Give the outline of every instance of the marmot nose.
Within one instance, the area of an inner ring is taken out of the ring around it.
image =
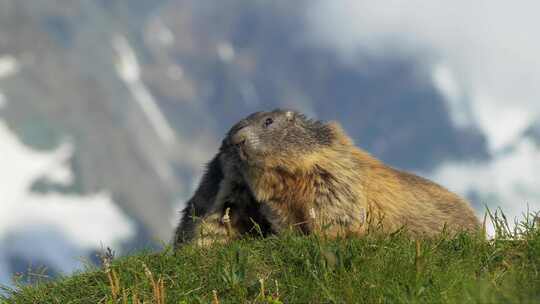
[[[247,133],[246,135],[245,129],[240,129],[233,135],[231,140],[232,144],[237,146],[245,144],[247,137]]]

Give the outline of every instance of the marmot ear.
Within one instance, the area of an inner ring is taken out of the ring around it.
[[[285,117],[286,117],[288,121],[292,121],[293,120],[295,116],[293,111],[288,110],[287,112],[286,110]]]
[[[343,145],[352,145],[354,144],[352,139],[347,135],[340,123],[339,123],[335,121],[331,121],[326,124],[327,126],[331,131],[333,135],[335,141]]]

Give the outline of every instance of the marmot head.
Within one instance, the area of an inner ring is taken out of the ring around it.
[[[320,150],[329,147],[337,142],[344,144],[348,139],[344,141],[344,134],[339,126],[334,123],[327,124],[317,120],[310,119],[300,113],[288,110],[277,109],[270,112],[257,112],[250,115],[240,121],[231,128],[223,142],[221,150],[228,162],[232,162],[240,167],[255,167],[264,168],[282,166],[290,168],[295,162],[297,163]]]

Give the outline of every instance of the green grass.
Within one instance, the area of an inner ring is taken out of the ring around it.
[[[489,303],[540,303],[540,233],[534,220],[526,220],[511,231],[505,225],[503,220],[497,220],[497,237],[488,241],[478,235],[462,234],[450,236],[444,234],[432,239],[412,240],[402,233],[384,236],[372,235],[361,238],[326,240],[313,236],[300,236],[292,233],[264,239],[246,239],[207,248],[187,246],[174,254],[169,248],[159,253],[142,253],[113,260],[109,267],[89,269],[85,272],[53,281],[18,286],[15,290],[9,290],[6,298],[0,300],[9,303],[144,303],[216,303]]]

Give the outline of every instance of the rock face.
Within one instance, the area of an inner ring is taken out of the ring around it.
[[[233,0],[211,4],[201,1],[154,1],[136,0],[62,1],[0,0],[0,116],[26,145],[38,150],[51,150],[67,139],[74,144],[74,155],[69,161],[75,178],[70,186],[60,186],[40,180],[33,185],[31,191],[92,194],[104,190],[110,192],[115,203],[138,223],[140,235],[167,241],[172,236],[173,214],[193,189],[192,185],[201,173],[202,166],[217,149],[220,139],[231,124],[249,112],[277,107],[290,107],[323,119],[339,119],[359,145],[391,165],[406,169],[428,171],[445,159],[487,158],[484,138],[475,130],[458,129],[452,125],[443,99],[434,87],[428,75],[422,76],[415,68],[415,63],[406,58],[376,59],[360,54],[363,69],[344,64],[332,53],[312,45],[305,37],[302,13],[307,1],[278,1],[266,2]]]

